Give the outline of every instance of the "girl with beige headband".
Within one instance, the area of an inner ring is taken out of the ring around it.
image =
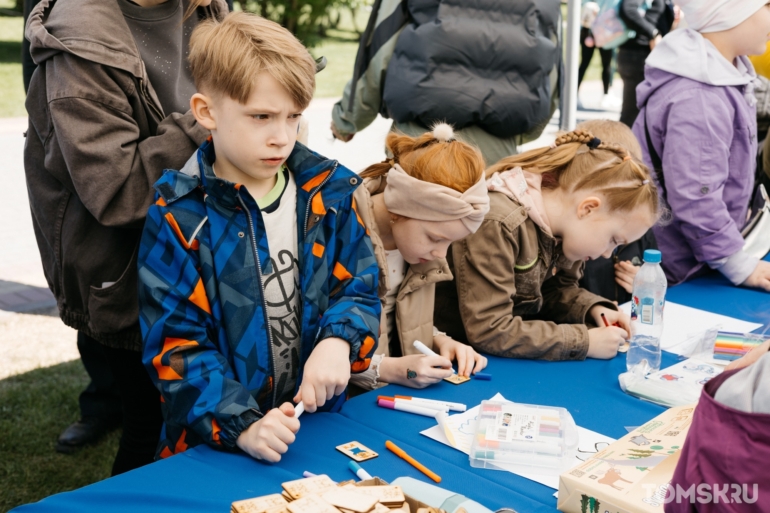
[[[456,281],[438,284],[436,294],[436,326],[457,340],[466,341],[478,350],[499,356],[553,360],[581,360],[585,358],[613,358],[630,332],[630,319],[611,302],[578,287],[585,261],[611,255],[616,246],[638,240],[658,220],[658,194],[647,169],[619,145],[604,143],[586,131],[578,130],[560,136],[552,146],[505,158],[487,170],[490,201],[490,210],[481,226],[474,234],[451,246],[447,259]],[[610,325],[605,327],[602,315]]]
[[[354,206],[370,235],[380,270],[379,295],[383,304],[381,330],[377,349],[368,371],[351,376],[351,383],[365,389],[374,389],[381,383],[396,383],[416,388],[423,388],[452,375],[452,360],[457,360],[457,374],[467,376],[484,368],[488,361],[469,346],[456,341],[435,329],[433,322],[434,291],[436,283],[452,279],[445,258],[450,243],[472,234],[481,225],[489,205],[483,158],[475,147],[454,139],[452,127],[440,123],[432,131],[415,138],[395,133],[388,134],[386,144],[393,158],[371,166],[361,173],[365,183],[354,193]],[[412,345],[419,340],[435,351],[438,356],[423,356]]]

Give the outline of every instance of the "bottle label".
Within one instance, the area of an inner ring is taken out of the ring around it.
[[[652,325],[654,322],[654,298],[646,297],[641,299],[641,312],[640,319],[641,323],[646,324]]]

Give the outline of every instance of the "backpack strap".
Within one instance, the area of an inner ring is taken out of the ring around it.
[[[652,142],[647,116],[647,106],[645,103],[644,108],[644,123],[646,142],[653,167],[660,188],[662,192],[662,196],[665,204],[668,204],[667,199],[667,193],[665,185],[665,179],[663,171],[662,161]]]

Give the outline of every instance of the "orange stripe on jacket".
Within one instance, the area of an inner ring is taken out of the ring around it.
[[[207,295],[201,278],[199,278],[194,290],[188,299],[194,304],[207,313],[211,315],[211,310]]]
[[[338,262],[337,262],[332,273],[339,281],[344,281],[353,277],[344,266]]]
[[[326,210],[323,201],[322,195],[319,191],[318,193],[316,193],[311,202],[311,206],[313,214],[322,215],[326,214]]]
[[[152,361],[155,368],[158,373],[159,379],[166,380],[177,380],[183,378],[178,373],[169,366],[163,365],[162,360],[166,353],[173,350],[178,347],[185,346],[199,345],[196,341],[174,338],[166,338],[161,353],[154,357]]]
[[[188,446],[185,442],[186,432],[184,428],[180,437],[175,446],[174,454],[177,454],[186,450],[187,450]]]
[[[178,224],[172,214],[169,212],[164,216],[174,232],[175,232],[178,238],[185,249],[190,250],[188,249],[198,250],[199,246],[198,240],[193,240],[191,244],[188,244]]]
[[[356,201],[353,198],[352,203],[352,207],[355,213],[357,219],[360,225],[365,229],[365,233],[370,236],[369,230],[364,223],[362,219],[359,214]]]
[[[331,170],[327,170],[309,180],[309,181],[302,186],[302,189],[307,192],[309,192],[313,189],[321,184],[326,178],[329,174]]]
[[[160,458],[164,459],[174,455],[174,454],[168,447],[164,447],[160,454]]]
[[[221,429],[217,421],[213,417],[212,422],[212,440],[217,443],[221,445],[220,437],[220,433]]]
[[[323,255],[325,249],[324,246],[316,242],[315,242],[313,246],[312,251],[313,255],[319,258],[321,258]]]
[[[351,371],[356,372],[362,372],[368,369],[371,360],[368,358],[364,360],[358,360],[354,362],[351,366]]]
[[[374,347],[375,343],[374,339],[368,335],[363,342],[360,348],[359,353],[359,357],[364,358],[370,351]]]

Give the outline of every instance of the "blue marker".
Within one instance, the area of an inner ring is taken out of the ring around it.
[[[359,479],[364,480],[372,479],[372,476],[362,468],[359,464],[354,461],[350,461],[348,465],[349,468]]]
[[[472,375],[476,379],[482,380],[486,380],[488,381],[492,379],[492,375],[490,374],[478,372]]]

